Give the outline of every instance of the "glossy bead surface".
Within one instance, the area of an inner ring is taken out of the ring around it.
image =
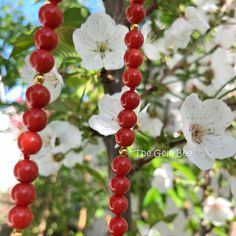
[[[15,186],[11,192],[11,196],[16,205],[21,206],[27,206],[33,202],[36,198],[36,191],[33,185],[29,183],[20,183],[16,185]]]
[[[133,131],[132,131],[129,129],[125,128],[121,128],[115,135],[115,139],[117,144],[121,147],[126,147],[131,146],[134,142],[135,137]]]
[[[39,49],[35,51],[30,55],[30,63],[31,65],[37,72],[42,73],[47,73],[51,71],[53,69],[55,61],[53,56],[49,51],[41,49]]]
[[[144,38],[141,32],[136,29],[130,31],[126,34],[125,38],[125,42],[128,48],[135,48],[140,49],[142,46],[144,42]]]
[[[111,179],[110,183],[110,187],[113,192],[117,195],[123,195],[127,192],[128,192],[130,187],[130,183],[128,178],[124,176],[115,176]]]
[[[146,12],[143,6],[143,5],[137,3],[133,3],[127,10],[126,14],[127,18],[128,21],[132,24],[138,24],[142,21],[143,21],[146,15]]]
[[[23,121],[24,125],[28,128],[28,130],[35,132],[43,130],[46,127],[47,123],[47,117],[46,113],[42,110],[37,108],[33,108],[25,112],[23,116]]]
[[[125,196],[121,196],[115,195],[111,197],[109,201],[109,207],[112,212],[117,215],[120,215],[124,213],[128,208],[128,201],[126,197]]]
[[[136,68],[140,66],[143,62],[143,56],[142,52],[138,49],[137,49],[131,48],[133,49],[129,49],[125,52],[124,59],[126,66]]]
[[[122,79],[123,83],[128,87],[133,88],[138,87],[142,81],[142,73],[138,70],[134,68],[128,68],[123,72]]]
[[[18,146],[19,148],[24,154],[29,155],[35,154],[41,149],[42,145],[42,141],[40,135],[37,134],[37,133],[29,131],[27,131],[22,133],[21,133],[18,138]]]
[[[48,51],[52,50],[57,47],[58,42],[58,38],[57,33],[53,30],[49,28],[45,27],[38,29],[35,34],[34,38],[36,46],[39,49],[50,50]]]
[[[33,219],[33,215],[31,209],[27,207],[24,207],[16,206],[12,208],[11,208],[8,214],[8,221],[10,225],[12,228],[20,230],[21,229],[25,229],[31,224]]]
[[[123,236],[124,233],[127,232],[128,228],[128,224],[126,220],[122,217],[115,217],[110,220],[108,228],[110,233],[114,236]]]
[[[118,115],[118,122],[121,127],[126,128],[131,128],[136,125],[137,121],[137,116],[135,112],[131,110],[125,110],[121,111]]]
[[[132,91],[128,91],[124,93],[123,93],[121,97],[121,104],[124,108],[129,110],[133,110],[138,107],[140,102],[140,98],[138,94],[136,92]]]
[[[118,156],[112,160],[111,169],[112,167],[113,172],[117,175],[121,176],[128,175],[132,168],[132,164],[130,160],[125,156],[120,155]]]
[[[37,108],[42,108],[48,105],[48,104],[50,100],[50,93],[46,87],[40,84],[36,84],[28,88],[26,92],[26,99],[27,103],[30,107]]]
[[[33,161],[26,159],[24,160],[22,160],[17,163],[14,168],[14,174],[17,180],[22,183],[29,183],[35,180],[38,176],[38,169],[37,164]]]
[[[50,3],[52,4],[46,4],[41,7],[39,13],[39,19],[43,26],[48,27],[54,29],[60,26],[63,21],[63,14],[59,7],[55,4],[54,4]]]

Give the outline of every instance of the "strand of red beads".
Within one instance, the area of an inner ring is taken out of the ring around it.
[[[140,101],[140,97],[135,91],[136,87],[138,87],[142,80],[142,74],[138,68],[143,62],[143,55],[140,49],[143,45],[144,39],[143,35],[139,30],[139,23],[145,19],[146,12],[143,6],[144,0],[130,0],[130,5],[128,8],[126,13],[127,19],[131,24],[131,29],[127,34],[125,38],[125,42],[128,48],[125,54],[124,58],[126,69],[123,74],[122,79],[124,84],[131,89],[123,94],[121,95],[121,104],[124,109],[118,115],[118,121],[121,128],[116,134],[115,137],[116,142],[120,147],[120,155],[113,159],[111,167],[115,175],[110,182],[110,187],[114,195],[110,197],[109,206],[110,210],[116,215],[110,220],[108,228],[109,231],[112,236],[123,236],[128,229],[128,222],[121,216],[128,208],[128,201],[125,195],[129,190],[130,186],[130,182],[127,176],[132,168],[132,164],[128,157],[127,148],[133,144],[135,137],[133,132],[131,129],[137,124],[137,118],[136,114],[133,110],[139,106]]]
[[[23,122],[27,130],[19,135],[18,140],[18,146],[22,153],[24,158],[15,165],[14,174],[19,183],[12,189],[11,196],[16,206],[10,209],[8,216],[8,221],[13,230],[12,236],[23,236],[22,230],[26,229],[32,223],[33,217],[32,210],[28,207],[36,198],[36,191],[32,183],[38,177],[38,168],[35,162],[30,159],[31,155],[35,154],[42,148],[42,141],[40,135],[37,133],[45,128],[47,124],[47,116],[43,108],[47,106],[50,100],[50,93],[47,88],[43,85],[44,79],[44,73],[51,71],[54,65],[54,58],[51,51],[56,48],[58,44],[58,37],[55,29],[63,22],[63,14],[57,4],[62,0],[50,0],[50,2],[42,6],[39,12],[39,17],[42,27],[36,31],[34,39],[37,50],[36,50],[31,54],[30,59],[31,66],[37,71],[37,75],[34,78],[35,84],[27,89],[26,94],[26,102],[29,109],[23,114]]]

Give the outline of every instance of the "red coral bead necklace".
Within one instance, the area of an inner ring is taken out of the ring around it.
[[[59,0],[50,0],[50,2],[42,6],[39,12],[39,19],[43,26],[36,31],[34,39],[37,50],[36,50],[31,54],[30,59],[31,66],[37,71],[37,75],[33,79],[35,80],[35,84],[27,89],[26,94],[26,103],[29,108],[23,115],[23,123],[28,130],[20,134],[18,138],[18,146],[23,155],[24,159],[19,161],[15,166],[14,170],[14,174],[19,183],[15,185],[11,192],[11,197],[15,204],[14,208],[11,208],[8,214],[8,221],[13,230],[12,236],[23,236],[23,230],[29,227],[33,220],[33,215],[29,206],[36,198],[36,191],[32,183],[38,177],[38,168],[36,163],[32,160],[30,160],[31,155],[35,154],[42,148],[42,141],[40,135],[37,133],[45,128],[47,124],[47,116],[43,108],[47,106],[50,100],[50,93],[47,88],[43,85],[44,79],[44,73],[47,73],[51,71],[54,65],[54,58],[51,51],[56,48],[58,44],[58,36],[55,30],[63,22],[63,14],[58,6]]]
[[[143,62],[143,55],[140,49],[143,45],[144,39],[143,35],[139,30],[139,23],[145,19],[146,12],[143,6],[144,0],[130,0],[130,5],[128,8],[126,13],[127,19],[131,24],[131,29],[127,34],[125,38],[125,43],[128,48],[124,56],[124,60],[126,67],[122,77],[123,83],[131,89],[121,95],[121,104],[124,109],[118,115],[118,122],[121,128],[119,130],[115,135],[116,142],[120,147],[120,155],[112,160],[111,167],[115,175],[110,182],[110,188],[113,193],[109,201],[109,207],[114,216],[109,222],[108,229],[112,236],[123,236],[128,230],[128,222],[121,216],[128,208],[128,201],[125,195],[129,190],[130,186],[130,182],[127,176],[132,168],[132,164],[128,157],[128,153],[127,148],[133,144],[135,137],[134,133],[131,129],[137,124],[137,116],[133,110],[139,106],[140,102],[140,97],[135,91],[136,87],[142,82],[142,74],[138,68]]]

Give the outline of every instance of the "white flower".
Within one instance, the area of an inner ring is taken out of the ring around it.
[[[185,16],[188,22],[192,25],[194,29],[199,31],[200,33],[204,34],[210,27],[208,23],[208,21],[205,15],[201,10],[191,6],[187,7],[185,12]]]
[[[35,154],[35,160],[39,167],[39,173],[44,176],[49,176],[54,174],[58,172],[62,165],[64,165],[70,168],[74,166],[74,165],[83,161],[83,158],[81,154],[74,151],[73,149],[78,149],[81,145],[81,134],[79,129],[75,126],[67,122],[63,121],[52,121],[46,128],[46,129],[40,132],[43,142],[43,146],[39,153]]]
[[[202,61],[206,65],[203,65],[198,68],[200,73],[204,73],[208,71],[212,72],[212,80],[210,85],[207,85],[199,83],[198,86],[200,90],[201,90],[209,96],[214,96],[222,87],[224,85],[235,76],[235,71],[233,67],[230,62],[229,55],[225,49],[219,48],[214,52],[214,53],[206,58]],[[224,93],[225,89],[225,88],[220,91],[220,94]],[[208,80],[207,78],[203,78],[203,80]],[[209,66],[210,63],[210,68]]]
[[[163,123],[156,117],[151,117],[147,111],[147,110],[149,106],[148,104],[140,113],[138,119],[138,123],[139,129],[143,132],[148,134],[153,137],[157,137],[160,136],[162,127],[163,127]]]
[[[222,159],[227,158],[233,156],[236,152],[236,140],[230,136],[225,133],[225,129],[230,126],[233,120],[233,115],[230,109],[223,101],[216,99],[209,99],[202,102],[195,93],[186,98],[181,108],[181,114],[183,127],[182,129],[185,137],[188,143],[184,146],[184,152],[188,159],[200,168],[200,169],[205,170],[212,168],[214,159]]]
[[[205,12],[209,13],[213,13],[217,11],[218,10],[217,1],[218,0],[194,0],[194,1],[198,7],[199,8],[203,10]]]
[[[45,79],[44,86],[48,88],[49,92],[50,92],[51,98],[50,102],[52,102],[56,100],[59,96],[61,93],[61,92],[63,85],[63,81],[62,77],[58,72],[58,71],[55,66],[54,67],[50,72],[45,74]],[[35,84],[34,78],[37,73],[31,66],[29,60],[29,55],[25,60],[25,66],[23,67],[22,74],[22,79],[31,86],[31,85]]]
[[[10,120],[11,122],[9,115],[5,114],[4,113],[0,111],[0,132],[3,131],[5,131],[9,129],[10,125]]]
[[[143,47],[145,55],[151,60],[160,60],[161,58],[161,54],[168,54],[168,52],[166,48],[165,47],[165,42],[163,38],[159,39],[157,39],[152,31],[151,26],[151,21],[149,21],[145,23],[142,29],[142,33],[144,37],[144,43]]]
[[[215,43],[226,49],[228,49],[232,47],[236,40],[236,27],[231,25],[232,26],[222,26],[222,25],[218,27],[217,26],[215,38]]]
[[[204,207],[204,211],[205,219],[206,219],[212,222],[214,225],[219,226],[224,224],[226,222],[224,221],[230,220],[233,218],[234,214],[230,207],[231,205],[231,203],[227,200],[223,198],[215,198],[211,196],[209,196],[206,201]]]
[[[162,193],[166,193],[169,189],[173,187],[173,172],[172,167],[168,164],[163,164],[162,167],[155,170],[153,175],[154,177],[152,181],[152,186],[156,188]]]
[[[117,117],[120,111],[123,110],[120,101],[121,94],[126,90],[125,86],[121,93],[117,93],[112,95],[106,94],[100,99],[98,103],[99,113],[98,115],[93,115],[89,120],[89,126],[101,134],[105,136],[111,135],[116,133],[120,128],[119,123],[118,125]],[[135,111],[138,117],[138,120],[137,125],[138,123],[140,129],[144,132],[146,132],[155,137],[159,136],[162,126],[162,122],[157,118],[152,118],[148,115],[147,110],[148,106],[142,111],[141,111],[139,115],[140,106]],[[146,123],[150,121],[153,126],[151,127],[150,123]]]
[[[171,48],[175,51],[180,48],[182,49],[186,48],[189,43],[191,39],[192,29],[192,25],[187,21],[184,18],[180,17],[175,20],[168,30],[166,30],[164,36],[166,47]]]
[[[86,22],[82,25],[80,29],[75,30],[73,36],[73,40],[76,50],[82,58],[82,67],[89,69],[96,70],[104,68],[108,70],[113,70],[122,68],[124,66],[124,62],[123,58],[126,48],[124,41],[124,37],[128,31],[128,28],[122,25],[116,25],[115,21],[108,15],[104,13],[97,13],[89,16]]]

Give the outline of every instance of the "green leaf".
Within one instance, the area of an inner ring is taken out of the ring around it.
[[[65,11],[64,14],[64,19],[63,26],[68,26],[76,28],[79,28],[81,25],[85,20],[89,14],[89,13],[85,8],[81,7],[82,8],[71,8]]]
[[[167,223],[169,223],[173,222],[176,217],[178,214],[177,213],[173,213],[173,214],[168,215],[164,217],[163,221]]]
[[[194,174],[190,168],[184,164],[179,163],[175,162],[173,162],[172,165],[173,168],[179,171],[182,175],[186,177],[186,179],[193,181],[196,181],[196,178]]]
[[[156,188],[152,187],[152,188],[148,190],[144,199],[143,202],[144,207],[145,207],[158,200],[161,200],[161,195],[160,193]]]
[[[34,46],[34,34],[36,30],[36,29],[29,34],[23,34],[18,37],[13,45],[13,49],[11,53],[10,57],[13,57],[24,51],[29,49],[30,48]]]

